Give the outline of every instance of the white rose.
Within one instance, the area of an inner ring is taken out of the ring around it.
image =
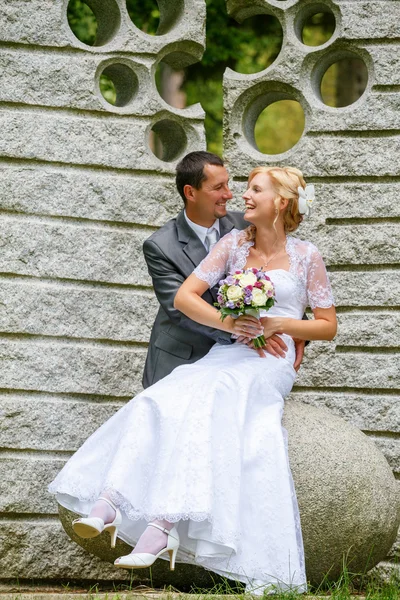
[[[243,297],[243,291],[239,286],[233,285],[227,289],[226,294],[229,300],[236,302],[237,301]]]
[[[240,280],[240,286],[245,287],[249,286],[249,285],[253,286],[257,281],[257,276],[253,273],[247,273],[242,276]]]
[[[274,289],[273,285],[270,281],[266,280],[264,280],[263,283],[264,289],[266,292],[269,291],[273,291]]]
[[[267,301],[267,297],[265,293],[261,290],[259,288],[255,288],[252,292],[252,303],[256,306],[263,306],[265,305]]]

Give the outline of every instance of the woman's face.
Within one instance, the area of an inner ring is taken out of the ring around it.
[[[255,225],[258,223],[272,224],[276,217],[276,206],[274,201],[277,196],[275,191],[272,186],[270,178],[267,173],[257,173],[252,179],[247,190],[243,195],[245,202],[246,209],[244,217],[247,221]]]

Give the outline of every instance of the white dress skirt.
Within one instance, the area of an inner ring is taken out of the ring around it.
[[[136,396],[97,430],[70,459],[49,487],[61,505],[81,515],[86,515],[102,492],[107,490],[124,515],[118,536],[131,545],[135,545],[150,519],[164,519],[176,523],[181,542],[176,562],[200,565],[226,577],[245,583],[261,592],[268,587],[306,589],[305,565],[299,513],[288,458],[286,433],[281,423],[285,398],[291,390],[296,376],[293,366],[295,357],[294,344],[291,338],[283,336],[289,348],[285,358],[260,358],[255,351],[242,344],[214,345],[207,355],[195,363],[176,368],[171,374]],[[278,270],[268,273],[276,286],[277,303],[267,314],[278,314],[301,318],[304,308],[292,252],[288,251],[291,261],[291,271]],[[210,280],[210,258],[220,258],[221,251],[225,253],[224,264],[213,275],[210,286],[227,272],[244,266],[243,244],[238,248],[239,232],[234,231],[223,238],[195,271],[200,278]],[[222,246],[228,237],[230,244],[228,250]]]

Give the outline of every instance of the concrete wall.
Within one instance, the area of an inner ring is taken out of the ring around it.
[[[46,486],[68,457],[92,431],[140,389],[141,371],[156,305],[141,252],[142,241],[182,207],[172,183],[176,160],[187,151],[204,148],[203,111],[198,105],[180,111],[167,105],[156,92],[154,70],[162,58],[183,64],[200,59],[204,44],[204,0],[184,0],[177,18],[165,4],[163,36],[146,36],[132,25],[123,0],[90,0],[98,16],[101,46],[86,47],[73,36],[66,19],[66,0],[0,0],[0,219],[2,251],[0,255],[0,533],[0,583],[22,580],[118,579],[127,577],[82,551],[61,532],[54,500],[46,494]],[[251,13],[270,10],[280,18],[286,35],[280,57],[267,71],[248,77],[228,71],[225,78],[225,132],[226,154],[238,197],[251,166],[267,162],[298,165],[316,185],[319,204],[312,221],[303,227],[300,234],[315,241],[328,261],[337,300],[341,329],[334,344],[311,344],[293,395],[308,402],[328,406],[373,436],[400,477],[399,338],[399,209],[400,49],[397,26],[400,16],[400,5],[396,0],[323,2],[334,10],[339,25],[333,39],[320,49],[305,48],[295,37],[292,26],[298,10],[309,1],[228,1],[229,11],[240,20]],[[285,155],[269,158],[254,149],[251,134],[255,112],[246,112],[246,107],[272,90],[280,92],[282,86],[302,102],[306,115],[306,131],[300,142]],[[317,98],[314,64],[344,47],[363,56],[370,75],[366,95],[347,109],[329,109]],[[97,83],[103,69],[117,64],[130,68],[118,84],[123,100],[118,108],[108,104],[101,95]],[[171,161],[158,160],[149,149],[149,130],[160,121],[167,121],[166,136]]]

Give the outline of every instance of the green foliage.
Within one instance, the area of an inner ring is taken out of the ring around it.
[[[305,119],[303,110],[301,106],[297,101],[291,100],[281,100],[270,105],[260,114],[255,127],[255,140],[259,150],[263,153],[272,155],[284,152],[293,146],[300,138],[304,129]]]
[[[127,0],[126,4],[129,15],[133,23],[144,32],[150,35],[154,35],[156,34],[160,19],[160,11],[156,0]]]
[[[100,90],[103,96],[110,104],[115,105],[116,101],[116,92],[114,84],[108,76],[103,73],[100,77]]]
[[[93,12],[86,3],[81,0],[70,0],[67,11],[67,16],[70,27],[76,37],[82,42],[88,45],[94,45],[96,39],[97,29],[97,21]]]

